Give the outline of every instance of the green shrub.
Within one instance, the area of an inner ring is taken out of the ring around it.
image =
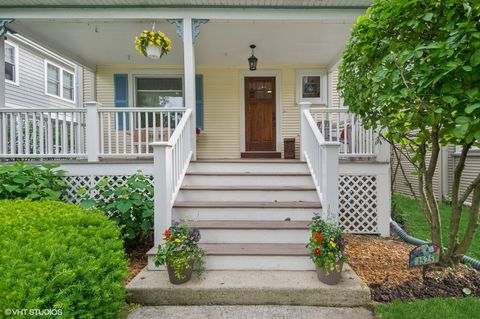
[[[127,240],[134,242],[141,238],[150,234],[153,226],[154,203],[153,202],[153,188],[142,173],[139,171],[128,178],[125,184],[118,182],[112,185],[105,179],[99,181],[95,187],[99,194],[98,198],[87,198],[88,193],[85,188],[80,189],[79,195],[85,197],[80,203],[80,207],[87,209],[98,209],[104,211],[110,219],[114,220],[121,228],[123,233]]]
[[[127,264],[118,228],[99,211],[86,211],[74,205],[47,200],[34,202],[26,200],[5,200],[0,202],[0,289],[0,314],[4,313],[5,309],[62,309],[62,318],[115,318],[124,303],[125,293],[123,282],[127,274]]]
[[[60,166],[55,164],[31,165],[27,165],[23,162],[18,162],[12,165],[8,164],[0,165],[0,199],[7,199],[26,198],[34,200],[45,198],[56,200],[60,198],[65,192],[68,186],[60,178],[64,172],[57,169]]]

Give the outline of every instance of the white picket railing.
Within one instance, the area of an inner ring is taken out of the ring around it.
[[[344,157],[354,156],[355,157],[364,157],[375,156],[378,152],[378,148],[376,142],[378,135],[371,129],[366,129],[362,127],[361,119],[357,115],[350,113],[347,108],[324,108],[322,109],[311,109],[310,111],[314,121],[325,140],[326,141],[341,143],[340,151],[340,155]]]
[[[153,147],[154,153],[154,185],[155,189],[154,194],[155,198],[154,237],[155,246],[158,246],[162,241],[162,232],[171,225],[173,204],[178,193],[192,157],[193,153],[191,134],[194,124],[192,120],[192,110],[188,108],[183,115],[175,130],[168,140],[163,142],[156,142],[149,144]]]
[[[0,157],[9,158],[37,158],[41,157],[45,158],[52,157],[62,158],[75,157],[86,157],[85,133],[86,125],[86,109],[50,109],[46,108],[24,109],[2,108],[0,111]]]
[[[311,103],[303,102],[300,105],[301,115],[300,113],[301,137],[300,149],[301,159],[306,161],[313,179],[319,197],[322,205],[322,210],[323,218],[333,223],[338,223],[338,191],[339,169],[339,155],[340,143],[336,141],[326,141],[310,112]]]
[[[151,143],[168,141],[182,118],[185,108],[170,108],[166,109],[152,108],[107,108],[101,107],[97,109],[99,113],[100,137],[100,146],[99,156],[104,157],[110,157],[130,155],[137,156],[153,156],[153,150],[150,145]]]
[[[138,157],[153,156],[153,150],[150,144],[169,140],[185,113],[185,108],[138,108],[132,107],[118,108],[110,108],[102,107],[98,102],[87,102],[85,108],[67,109],[33,108],[26,109],[0,108],[0,158],[20,159],[27,158],[86,158],[90,161],[98,161],[100,157]]]

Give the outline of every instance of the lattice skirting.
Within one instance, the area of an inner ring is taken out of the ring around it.
[[[339,214],[340,224],[345,232],[352,233],[379,233],[378,225],[377,180],[376,176],[372,175],[341,175],[339,178]]]
[[[128,175],[79,175],[77,176],[63,176],[62,178],[64,182],[68,185],[67,194],[64,200],[76,204],[82,199],[78,196],[78,192],[81,187],[83,187],[87,190],[87,194],[83,195],[87,198],[100,198],[98,192],[95,188],[95,185],[100,181],[107,178],[109,185],[125,185],[127,181]],[[153,176],[149,175],[145,175],[148,182],[153,186]]]
[[[379,233],[378,224],[377,181],[376,175],[341,175],[339,179],[339,216],[340,224],[345,232],[352,233]],[[79,189],[84,186],[87,190],[86,197],[97,198],[100,196],[95,189],[95,185],[101,180],[105,178],[112,184],[120,183],[120,185],[125,185],[128,175],[83,175],[81,176],[64,176],[63,179],[69,186],[65,200],[71,203],[77,203],[81,200],[77,194]],[[147,180],[153,185],[153,176],[147,174]]]

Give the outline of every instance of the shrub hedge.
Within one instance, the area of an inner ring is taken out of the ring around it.
[[[0,206],[0,316],[4,314],[6,309],[61,309],[62,318],[115,318],[124,305],[125,292],[123,282],[127,275],[127,265],[119,228],[100,211],[86,211],[74,205],[54,201],[2,200]]]

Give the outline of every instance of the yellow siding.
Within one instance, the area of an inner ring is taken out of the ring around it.
[[[201,159],[240,158],[240,95],[240,77],[245,68],[241,67],[202,67],[197,69],[197,73],[203,75],[204,81],[204,131],[197,139],[197,157]],[[281,94],[280,98],[281,108],[281,140],[277,141],[283,152],[283,138],[296,138],[297,158],[299,154],[299,110],[295,100],[296,70],[295,66],[268,67],[261,70],[279,71],[281,78]],[[114,106],[113,77],[114,73],[127,73],[131,70],[154,69],[150,66],[97,66],[97,101],[108,107]],[[162,67],[162,70],[169,69],[181,69],[181,67]],[[320,68],[319,65],[306,68]]]

